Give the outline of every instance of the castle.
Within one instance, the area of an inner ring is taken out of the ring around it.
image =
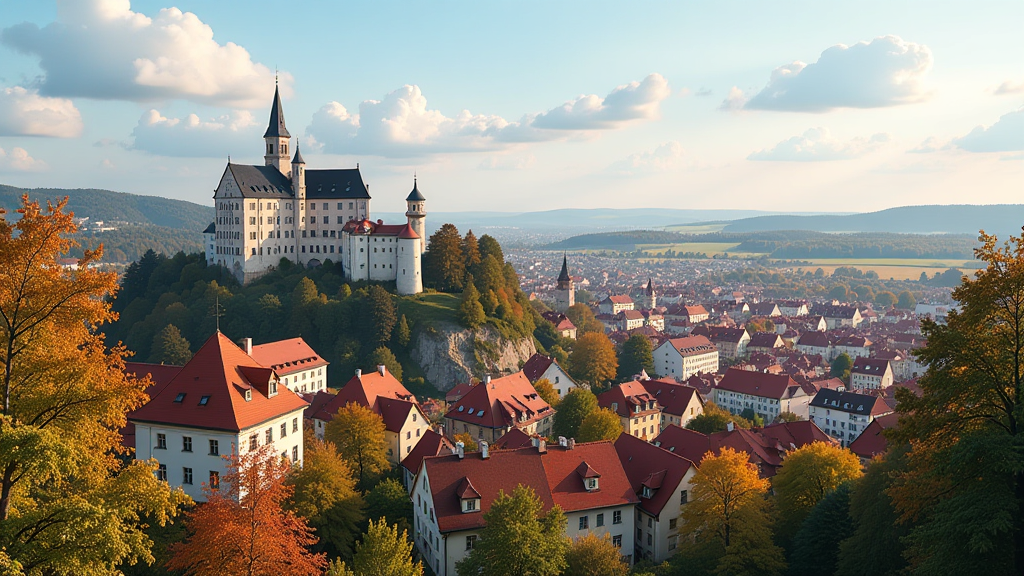
[[[303,266],[316,267],[328,259],[341,264],[345,277],[351,280],[395,281],[398,294],[415,294],[422,291],[421,261],[425,246],[425,200],[416,182],[407,198],[407,223],[388,225],[370,218],[370,195],[359,169],[307,169],[297,144],[292,158],[289,149],[291,136],[286,127],[279,92],[276,87],[269,122],[265,135],[265,166],[228,163],[214,194],[216,219],[204,232],[207,264],[225,266],[244,284],[263,275],[285,258]]]

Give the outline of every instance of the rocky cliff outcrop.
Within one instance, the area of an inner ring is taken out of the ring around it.
[[[453,324],[443,323],[421,330],[416,334],[410,354],[412,359],[420,365],[428,380],[440,390],[445,391],[462,382],[468,382],[471,377],[479,378],[486,373],[511,373],[519,370],[520,365],[537,352],[531,338],[507,339],[491,326],[485,326],[473,331]]]

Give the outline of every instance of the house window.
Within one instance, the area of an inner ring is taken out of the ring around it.
[[[297,462],[298,460],[298,448],[297,446],[293,446],[292,451],[292,458],[293,462]]]
[[[287,423],[282,423],[280,426],[280,436],[283,438],[287,436]]]
[[[157,433],[157,442],[156,449],[167,449],[166,440],[166,435],[163,433]]]
[[[249,449],[252,450],[256,450],[258,447],[258,438],[256,434],[254,434],[250,436],[249,443]]]
[[[183,479],[182,483],[188,485],[193,484],[193,479],[192,468],[188,467],[183,467]]]
[[[297,432],[298,430],[298,420],[297,418],[293,418],[292,423],[292,432]]]
[[[622,522],[622,515],[621,511],[613,511],[613,519],[612,521],[613,525],[621,524]]]
[[[182,439],[183,444],[182,451],[185,452],[192,452],[192,438],[188,436],[184,436]]]
[[[585,515],[579,518],[579,530],[589,529],[589,517]]]
[[[642,541],[643,533],[642,529],[637,527],[636,532],[636,538],[637,542]]]
[[[215,456],[219,455],[219,441],[214,439],[209,439],[209,454]]]
[[[477,540],[477,535],[471,535],[466,537],[466,546],[465,548],[467,552],[475,548],[475,544]]]
[[[680,492],[680,504],[686,504],[688,501],[688,491],[684,490]]]
[[[209,471],[209,485],[210,489],[215,490],[219,490],[219,484],[220,480],[218,471]]]
[[[266,431],[265,436],[266,443],[269,444],[273,442],[273,429],[269,427]]]
[[[669,520],[669,529],[671,530],[676,528],[677,526],[677,519],[674,518]]]
[[[156,476],[157,480],[162,481],[167,481],[167,468],[165,464],[159,464],[156,472]]]
[[[621,548],[622,544],[622,536],[620,535],[616,535],[612,537],[612,542],[615,547],[620,548]]]
[[[599,513],[596,517],[596,527],[600,527],[604,526],[604,515],[603,513]]]
[[[652,545],[652,535],[651,533],[647,533],[647,545],[650,546]]]

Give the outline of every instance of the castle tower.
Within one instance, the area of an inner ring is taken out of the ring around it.
[[[291,162],[289,158],[289,148],[290,134],[285,125],[285,121],[278,88],[276,85],[268,128],[263,136],[266,144],[265,165],[275,167],[283,174],[287,176],[291,174]]]
[[[413,228],[411,221],[400,231],[398,239],[398,248],[396,276],[396,288],[399,295],[410,295],[422,292],[421,259],[423,241]]]
[[[649,310],[653,310],[657,306],[656,293],[655,289],[653,286],[653,282],[651,278],[649,278],[648,283],[644,290],[643,297],[643,307]]]
[[[567,309],[575,304],[575,298],[574,283],[567,269],[567,259],[565,254],[563,254],[563,264],[557,282],[557,286],[555,294],[555,310],[564,313]]]
[[[305,163],[300,151],[298,143],[297,143],[295,155],[291,162],[291,177],[293,192],[297,200],[301,201],[305,200],[306,195],[305,174]]]
[[[421,254],[425,249],[426,238],[425,231],[425,198],[419,190],[416,177],[414,175],[414,187],[406,199],[407,205],[407,210],[406,214],[409,225],[418,236],[420,240],[420,246]]]

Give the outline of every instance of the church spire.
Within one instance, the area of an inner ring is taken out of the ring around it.
[[[286,128],[284,115],[279,93],[279,89],[275,84],[275,90],[269,123],[266,133],[264,134],[264,138],[273,137],[286,138],[290,138],[290,134]]]
[[[571,278],[567,269],[567,258],[565,253],[563,253],[563,262],[560,273],[558,277],[558,283],[567,282],[571,280]]]

